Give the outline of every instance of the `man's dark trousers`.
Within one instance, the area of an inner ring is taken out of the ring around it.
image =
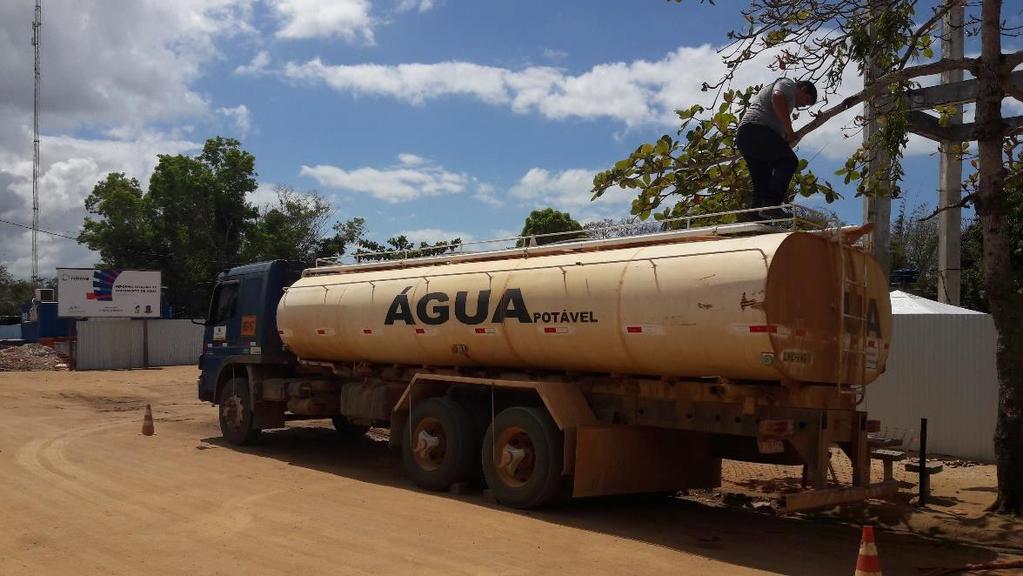
[[[749,208],[757,208],[784,204],[790,180],[798,166],[798,159],[791,148],[779,134],[769,127],[757,124],[745,124],[738,129],[736,144],[747,164],[753,184],[753,197]]]

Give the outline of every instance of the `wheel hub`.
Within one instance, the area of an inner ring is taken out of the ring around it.
[[[424,470],[431,471],[438,469],[443,461],[446,451],[446,436],[440,421],[434,418],[425,418],[417,425],[414,435],[416,442],[413,452],[413,456],[418,466]]]
[[[524,485],[532,478],[536,461],[536,454],[532,440],[526,431],[520,428],[513,427],[505,430],[501,433],[495,444],[495,453],[500,454],[499,460],[495,467],[501,481],[508,486],[516,487]]]
[[[228,398],[223,407],[224,421],[233,429],[241,429],[244,421],[244,409],[240,397],[233,395]]]

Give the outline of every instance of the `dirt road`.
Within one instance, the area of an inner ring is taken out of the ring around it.
[[[860,535],[856,526],[717,509],[682,500],[606,499],[578,503],[553,511],[524,513],[502,509],[476,493],[460,496],[426,493],[412,488],[402,475],[396,453],[368,438],[346,444],[321,422],[267,434],[261,445],[243,451],[221,443],[214,408],[195,400],[195,368],[185,367],[149,371],[0,373],[0,575],[51,574],[445,574],[852,574]],[[979,546],[950,544],[915,535],[880,532],[877,539],[885,574],[919,574],[918,568],[994,560],[999,554]],[[153,404],[157,436],[139,435],[144,404]]]

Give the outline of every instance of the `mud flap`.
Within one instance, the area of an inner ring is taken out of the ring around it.
[[[688,488],[712,488],[720,485],[721,459],[710,457],[710,439],[704,434],[652,427],[601,425],[577,427],[576,432],[576,443],[573,492],[573,497],[583,497],[618,494],[673,491]]]

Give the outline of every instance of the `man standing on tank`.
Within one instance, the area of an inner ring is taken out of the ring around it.
[[[792,127],[792,113],[795,108],[815,104],[817,97],[816,87],[810,82],[803,80],[797,82],[787,78],[780,78],[766,86],[753,97],[747,110],[740,120],[735,143],[746,162],[753,184],[753,195],[749,208],[777,206],[785,203],[789,183],[798,166],[798,159],[791,148],[799,141]],[[740,221],[771,220],[791,217],[787,210],[780,209],[770,209],[740,214]]]

